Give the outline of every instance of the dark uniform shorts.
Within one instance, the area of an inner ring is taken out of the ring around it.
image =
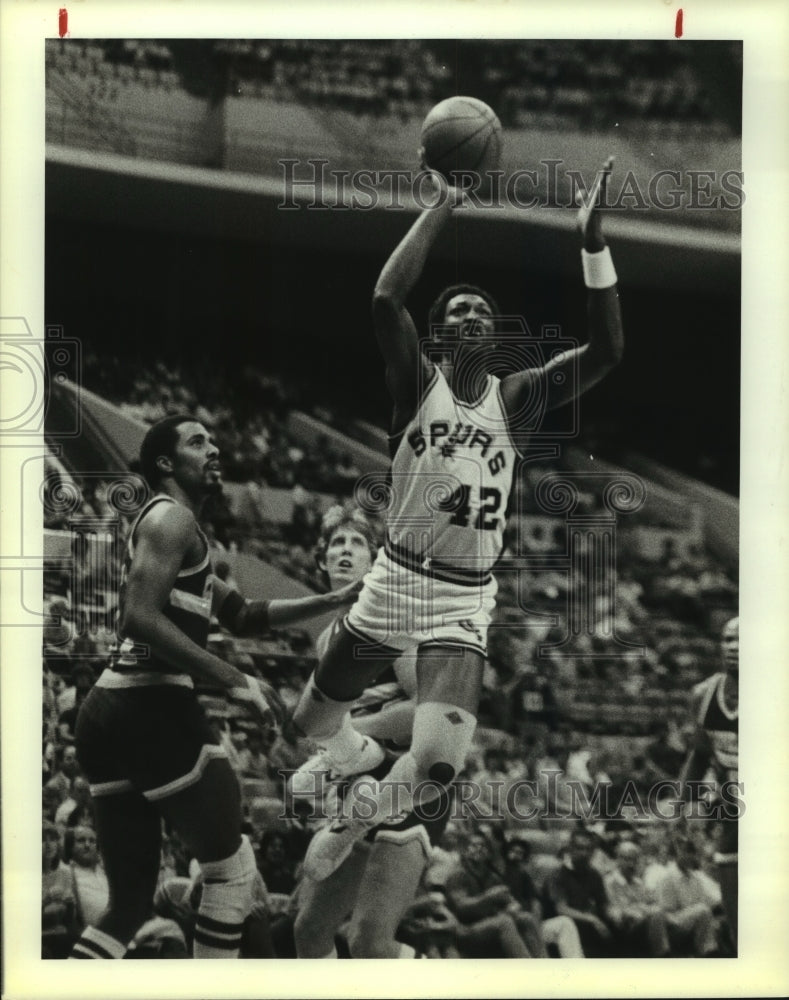
[[[76,748],[79,762],[90,783],[92,796],[103,796],[136,790],[152,801],[165,798],[197,783],[210,759],[227,756],[191,687],[159,684],[149,686],[118,688],[94,686],[80,709],[76,727]]]

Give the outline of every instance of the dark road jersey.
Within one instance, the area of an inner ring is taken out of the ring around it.
[[[199,535],[205,545],[205,555],[197,565],[185,568],[180,571],[163,609],[164,615],[187,637],[202,648],[206,648],[209,632],[212,601],[213,577],[208,551],[208,543],[202,531],[198,528]],[[126,637],[120,636],[110,655],[110,666],[112,670],[122,674],[159,673],[177,673],[177,667],[159,660],[149,648]],[[124,604],[126,584],[135,549],[134,541],[137,529],[142,520],[157,503],[176,503],[167,495],[157,495],[150,500],[137,517],[128,536],[120,584],[119,607],[122,614]]]
[[[726,779],[736,781],[738,776],[738,708],[732,711],[725,706],[724,691],[725,673],[718,673],[703,681],[696,689],[700,699],[697,722],[707,733],[710,739],[714,759],[715,769]]]

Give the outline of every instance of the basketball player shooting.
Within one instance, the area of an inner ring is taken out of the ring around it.
[[[438,348],[441,360],[433,364],[421,349],[417,330],[406,303],[424,269],[430,251],[463,195],[454,189],[434,207],[425,209],[390,256],[377,282],[373,297],[373,327],[385,362],[387,386],[393,400],[390,447],[393,458],[386,542],[367,577],[357,602],[336,629],[294,713],[294,726],[320,743],[340,729],[351,702],[405,650],[417,648],[417,699],[411,748],[379,783],[363,777],[364,806],[350,793],[345,814],[316,833],[305,859],[305,872],[317,882],[330,875],[370,827],[413,809],[415,788],[422,803],[443,791],[463,767],[473,739],[486,654],[486,639],[497,587],[491,570],[502,549],[505,513],[514,475],[521,457],[512,440],[523,441],[525,429],[518,421],[536,391],[543,392],[548,410],[562,406],[600,381],[622,359],[623,333],[614,266],[602,230],[600,206],[590,196],[579,214],[583,274],[588,293],[588,342],[539,366],[496,378],[487,371],[496,343],[497,304],[486,291],[471,285],[455,285],[440,293],[429,314],[431,354]],[[433,331],[457,332],[445,354]],[[595,189],[604,194],[613,161],[606,161]]]

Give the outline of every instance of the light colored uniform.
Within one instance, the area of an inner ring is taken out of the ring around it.
[[[456,400],[442,372],[436,367],[416,412],[398,440],[392,463],[386,544],[378,555],[359,598],[345,619],[350,632],[396,651],[419,645],[438,643],[486,651],[487,630],[494,606],[497,585],[490,571],[501,553],[506,513],[513,476],[519,457],[510,437],[498,379],[490,375],[481,398],[473,406]]]

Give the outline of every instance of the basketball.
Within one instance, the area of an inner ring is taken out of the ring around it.
[[[453,176],[456,172],[473,172],[481,175],[499,169],[502,145],[501,125],[495,112],[481,100],[471,97],[457,96],[446,99],[433,107],[424,120],[421,131],[421,140],[425,165],[440,173],[451,183],[460,179]]]

